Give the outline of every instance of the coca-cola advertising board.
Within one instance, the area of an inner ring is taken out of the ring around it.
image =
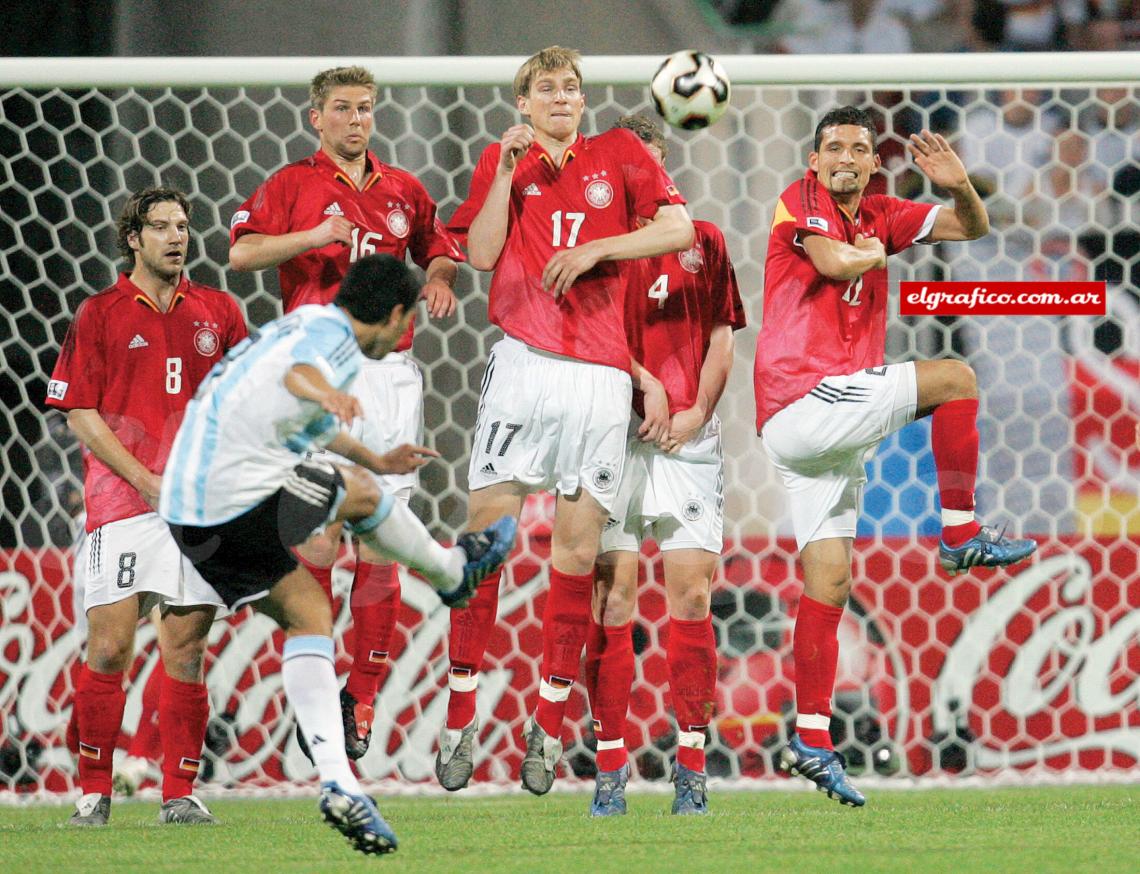
[[[1140,544],[1136,540],[1072,538],[1044,541],[1032,562],[1010,570],[984,570],[949,579],[937,567],[935,539],[909,538],[857,542],[853,601],[841,631],[841,663],[835,701],[853,700],[847,742],[858,744],[869,719],[877,731],[867,742],[891,750],[894,760],[887,772],[920,775],[1008,770],[1033,774],[1136,768],[1140,758]],[[63,742],[81,640],[73,628],[69,569],[63,553],[25,550],[0,553],[0,709],[4,768],[0,789],[71,791],[74,769]],[[710,747],[724,775],[766,777],[792,708],[791,629],[800,592],[793,541],[748,539],[729,545],[713,599],[721,657],[718,709]],[[206,682],[223,732],[210,779],[230,784],[270,787],[283,780],[310,780],[314,772],[297,748],[279,677],[281,634],[269,619],[244,612],[214,624]],[[365,777],[430,781],[436,736],[445,713],[447,613],[427,584],[405,575],[404,603],[389,677],[379,696],[371,750],[358,764]],[[504,579],[498,622],[480,681],[481,730],[476,779],[514,781],[523,750],[518,728],[535,703],[549,539],[532,533]],[[639,662],[626,740],[645,769],[645,751],[667,751],[671,729],[664,652],[667,623],[658,556],[648,554],[640,594],[638,640]],[[128,735],[138,722],[142,684],[153,663],[153,629],[142,623],[123,729]],[[571,703],[566,740],[571,758],[590,729],[583,697],[576,691]],[[337,633],[351,636],[349,611],[338,597]],[[340,648],[339,670],[349,666]]]

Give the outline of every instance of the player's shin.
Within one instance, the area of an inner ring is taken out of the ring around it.
[[[461,581],[465,562],[464,554],[457,548],[445,548],[435,541],[420,521],[407,506],[389,494],[383,494],[374,512],[364,519],[354,520],[351,527],[355,535],[368,547],[422,574],[437,590],[448,591],[456,588]]]
[[[950,547],[958,546],[977,534],[980,527],[974,516],[976,475],[978,462],[979,436],[977,425],[978,399],[970,398],[950,401],[939,406],[933,414],[931,442],[937,473],[943,530],[942,539]]]
[[[162,682],[159,701],[159,719],[163,757],[163,801],[184,797],[193,794],[193,785],[201,765],[201,756],[209,713],[209,702],[207,689],[204,683],[185,683],[166,675]]]
[[[122,685],[123,673],[101,674],[84,665],[75,695],[75,705],[78,715],[79,741],[79,771],[80,783],[85,794],[94,793],[110,795],[112,791],[112,756],[121,726],[126,698]]]
[[[796,731],[803,742],[809,746],[831,750],[833,747],[828,729],[831,715],[831,703],[838,663],[838,628],[844,608],[822,603],[804,595],[800,599],[793,639],[793,650],[797,714]]]
[[[670,616],[666,654],[670,683],[670,689],[679,732],[677,759],[678,764],[693,771],[701,772],[705,770],[705,733],[714,709],[717,662],[714,634],[710,615],[700,620],[683,620]]]
[[[334,646],[332,638],[319,635],[299,635],[286,639],[283,649],[282,678],[285,693],[299,724],[322,782],[334,781],[349,795],[361,794],[360,786],[349,765],[346,755],[342,720],[338,700],[339,690],[334,665]]]
[[[550,573],[550,584],[543,616],[543,653],[538,707],[535,716],[536,723],[551,737],[558,739],[561,735],[565,711],[573,683],[577,677],[590,621],[590,609],[594,578],[594,569],[583,575],[565,574],[552,567]]]
[[[597,746],[596,764],[599,771],[615,771],[626,765],[628,754],[624,739],[624,733],[635,666],[632,637],[632,623],[602,627],[592,620],[586,646],[585,677]]]
[[[500,580],[502,572],[500,568],[481,582],[467,607],[451,610],[449,644],[449,694],[446,725],[448,729],[459,730],[468,726],[475,717],[478,679],[488,641],[496,622]]]
[[[374,564],[358,559],[350,599],[354,637],[353,662],[345,688],[355,701],[371,706],[389,668],[389,653],[400,606],[400,580],[397,566],[393,564]]]

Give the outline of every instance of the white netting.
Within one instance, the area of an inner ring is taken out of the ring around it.
[[[802,173],[817,112],[838,102],[867,102],[881,118],[885,189],[906,197],[937,197],[904,156],[905,136],[925,126],[944,132],[959,146],[990,207],[995,231],[983,242],[928,247],[894,260],[892,279],[1107,279],[1111,312],[1107,319],[892,319],[888,342],[890,360],[955,354],[974,365],[982,388],[980,513],[1043,539],[1041,562],[1017,574],[980,573],[952,586],[936,572],[932,546],[938,529],[927,423],[917,423],[886,442],[874,461],[861,524],[853,605],[844,626],[836,725],[853,766],[915,775],[1017,768],[1036,774],[1135,764],[1140,755],[1140,716],[1137,712],[1140,486],[1131,427],[1140,408],[1140,310],[1136,293],[1140,111],[1135,90],[1095,86],[1128,75],[1120,56],[1074,56],[996,65],[992,58],[926,60],[921,72],[900,59],[724,59],[734,82],[733,107],[710,132],[670,137],[669,166],[693,213],[723,228],[752,321],[761,313],[762,266],[775,196]],[[63,743],[79,640],[72,627],[68,548],[80,491],[77,450],[58,414],[43,412],[45,384],[72,313],[83,297],[111,283],[115,272],[114,219],[128,191],[160,181],[189,191],[194,207],[191,276],[234,291],[255,325],[279,313],[275,274],[227,273],[228,220],[239,203],[274,169],[316,148],[304,114],[307,76],[342,59],[219,62],[225,69],[198,60],[190,64],[96,62],[80,67],[0,62],[0,255],[4,262],[0,442],[4,512],[0,520],[0,788],[72,790],[74,769]],[[756,324],[738,336],[736,369],[720,409],[726,436],[726,558],[713,598],[722,664],[709,770],[725,776],[768,776],[792,704],[790,630],[799,591],[782,493],[754,438],[751,379]],[[507,87],[450,82],[509,82],[514,59],[385,60],[370,64],[383,82],[372,145],[381,157],[418,175],[448,217],[460,202],[478,154],[517,118]],[[282,716],[277,640],[267,619],[217,624],[208,678],[215,714],[211,779],[270,786],[312,775]],[[486,276],[462,269],[459,316],[433,324],[421,318],[414,353],[425,369],[427,438],[446,459],[425,469],[417,507],[441,537],[451,537],[464,521],[466,456],[486,353],[497,334],[485,321]],[[536,698],[541,608],[549,546],[550,502],[538,497],[528,504],[522,554],[511,565],[480,691],[483,721],[477,776],[506,782],[522,758],[517,729]],[[424,585],[408,580],[393,673],[381,694],[372,750],[360,763],[366,776],[426,780],[444,704],[447,615]],[[656,560],[647,560],[636,641],[640,657],[628,738],[643,776],[665,775],[672,744],[663,652],[664,604]],[[604,130],[621,114],[651,111],[645,86],[654,59],[637,58],[587,66],[588,130]],[[575,691],[569,762],[579,774],[591,768],[584,703]],[[135,728],[153,633],[143,626],[124,730]],[[849,81],[892,83],[889,90],[838,90],[830,79],[841,68]],[[88,76],[102,76],[100,88],[76,85]]]

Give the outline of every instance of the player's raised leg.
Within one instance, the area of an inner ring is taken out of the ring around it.
[[[485,650],[496,622],[501,569],[493,572],[482,581],[466,607],[452,610],[450,619],[448,684],[449,692],[446,722],[440,733],[435,772],[442,786],[450,791],[457,791],[467,785],[474,771],[473,748],[479,725],[476,713],[477,691]],[[477,530],[506,515],[516,519],[521,513],[526,494],[525,486],[515,482],[502,482],[472,491],[469,500],[469,528]]]
[[[1036,550],[1036,542],[1030,539],[1014,539],[976,522],[974,497],[978,460],[979,436],[977,427],[978,399],[976,376],[967,363],[953,360],[915,362],[917,389],[917,417],[932,415],[932,448],[936,466],[941,508],[942,533],[939,549],[940,565],[953,576],[975,566],[1005,566],[1027,559]]]
[[[863,806],[866,798],[850,783],[845,771],[846,763],[841,754],[834,750],[829,731],[832,698],[838,662],[838,628],[851,586],[852,539],[831,537],[806,543],[800,552],[805,584],[793,635],[796,700],[796,733],[782,752],[779,765],[782,769],[813,781],[822,792],[848,806]]]

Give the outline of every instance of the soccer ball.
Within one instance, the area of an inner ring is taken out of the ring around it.
[[[728,107],[730,96],[730,82],[722,66],[711,56],[701,52],[687,50],[672,54],[662,63],[651,81],[651,92],[656,110],[669,125],[689,130],[702,129],[717,121]]]

